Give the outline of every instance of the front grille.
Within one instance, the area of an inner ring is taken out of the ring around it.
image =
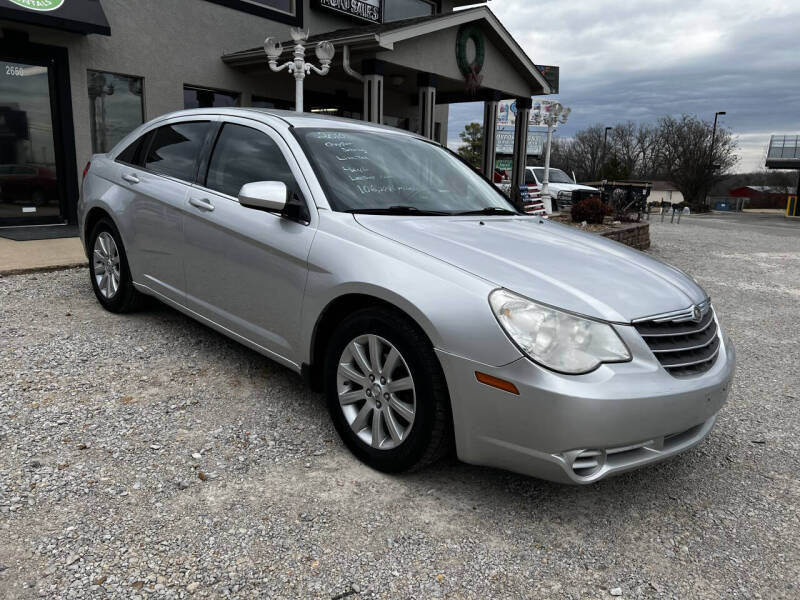
[[[703,373],[710,369],[717,357],[720,347],[720,339],[713,309],[708,301],[699,306],[702,315],[699,321],[693,320],[693,309],[678,312],[633,323],[637,330],[661,364],[674,377],[684,377]]]

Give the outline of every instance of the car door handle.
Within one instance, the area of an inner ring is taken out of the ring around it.
[[[135,175],[131,174],[126,174],[122,176],[123,180],[132,184],[136,184],[140,183],[140,179]]]
[[[209,211],[209,212],[214,211],[215,208],[213,204],[207,199],[192,198],[188,201],[191,205],[202,210]]]

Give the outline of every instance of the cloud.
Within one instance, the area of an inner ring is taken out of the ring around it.
[[[566,136],[595,123],[610,125],[620,121],[650,122],[665,114],[694,114],[711,121],[715,111],[728,111],[721,123],[739,137],[740,149],[739,171],[763,168],[763,157],[770,133],[800,133],[800,54],[797,50],[797,24],[800,20],[800,2],[780,0],[727,0],[668,0],[597,0],[593,2],[569,2],[512,0],[492,3],[491,8],[536,63],[561,66],[560,101],[574,109],[568,124],[559,134]],[[451,105],[450,139],[455,138],[466,122],[483,119],[480,104]]]

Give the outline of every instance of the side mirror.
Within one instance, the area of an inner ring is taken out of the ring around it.
[[[264,210],[278,212],[283,211],[286,206],[288,198],[288,191],[286,186],[283,182],[273,181],[262,181],[245,184],[241,189],[238,196],[239,203],[243,206],[254,209]]]

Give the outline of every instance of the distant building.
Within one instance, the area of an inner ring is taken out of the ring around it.
[[[759,208],[782,209],[786,207],[788,193],[786,189],[782,187],[772,186],[745,186],[729,190],[728,197],[747,198],[746,208]]]
[[[665,202],[673,204],[679,204],[684,202],[684,197],[678,188],[672,182],[666,181],[651,181],[652,186],[650,194],[647,201],[651,203],[661,202]]]

